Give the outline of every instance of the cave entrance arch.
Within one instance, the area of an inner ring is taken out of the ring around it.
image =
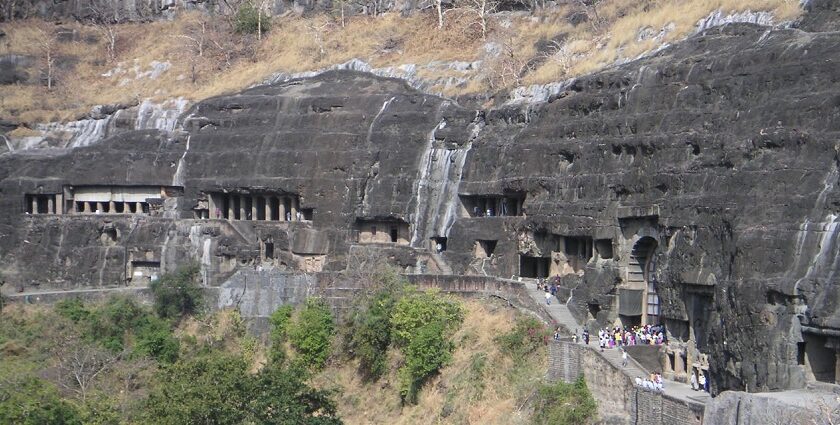
[[[642,312],[640,320],[642,325],[651,324],[659,324],[660,320],[660,301],[657,290],[655,252],[659,243],[652,237],[646,236],[641,238],[634,244],[629,257],[628,268],[628,286],[633,289],[642,290]]]

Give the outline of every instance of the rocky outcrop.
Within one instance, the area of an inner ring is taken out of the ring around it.
[[[840,418],[840,399],[837,394],[826,392],[800,390],[776,394],[769,393],[755,394],[750,394],[742,392],[726,392],[717,397],[706,408],[705,420],[709,423],[725,425],[753,425],[777,423],[806,424],[823,424],[836,423]]]
[[[825,379],[840,318],[837,294],[839,197],[837,139],[840,132],[837,86],[840,34],[735,24],[708,30],[638,61],[568,82],[551,93],[544,103],[513,103],[482,111],[418,91],[402,81],[351,71],[332,71],[200,101],[185,113],[174,131],[149,130],[120,133],[93,145],[66,150],[26,151],[0,154],[0,266],[9,288],[44,289],[124,285],[152,266],[164,272],[189,259],[201,263],[206,285],[217,286],[246,266],[306,271],[342,270],[361,245],[383,249],[384,255],[411,273],[434,263],[457,274],[535,277],[558,274],[572,310],[589,325],[656,320],[667,325],[673,345],[687,355],[688,368],[707,359],[714,394],[726,389],[772,390],[802,387],[808,379]],[[40,197],[99,187],[118,188],[129,195],[137,186],[161,188],[161,197],[149,212],[96,214],[99,204],[75,214],[53,215]]]

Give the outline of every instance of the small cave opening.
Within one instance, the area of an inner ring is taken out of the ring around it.
[[[488,258],[493,255],[497,245],[497,240],[475,240],[475,258]]]
[[[529,278],[544,278],[548,277],[551,259],[550,257],[537,257],[520,254],[520,269],[519,276]]]
[[[613,259],[613,248],[612,239],[599,239],[595,241],[595,248],[600,258],[605,259]]]
[[[432,247],[436,253],[439,253],[447,250],[447,244],[448,238],[444,237],[432,237],[431,240]]]

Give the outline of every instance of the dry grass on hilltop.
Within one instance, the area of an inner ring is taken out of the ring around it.
[[[462,327],[453,338],[456,344],[453,363],[442,370],[439,376],[427,383],[421,391],[417,406],[401,406],[396,371],[399,360],[397,353],[392,353],[390,373],[377,382],[370,384],[363,383],[356,370],[356,362],[330,366],[314,380],[319,387],[336,389],[340,417],[347,423],[360,424],[386,423],[395,425],[455,423],[460,424],[528,424],[530,415],[523,403],[541,380],[547,368],[547,350],[543,348],[527,358],[515,362],[501,351],[493,337],[511,330],[518,312],[490,301],[469,301],[465,303],[466,315]]]
[[[260,40],[230,33],[223,18],[185,12],[172,21],[119,25],[115,59],[108,60],[106,44],[97,28],[72,22],[60,25],[78,32],[73,42],[51,42],[59,63],[75,63],[57,74],[58,83],[52,91],[33,85],[0,86],[0,118],[13,118],[25,122],[36,122],[73,119],[98,104],[129,103],[145,98],[162,99],[182,96],[193,101],[255,85],[275,72],[312,71],[359,57],[377,67],[445,61],[465,61],[484,60],[483,68],[462,88],[447,90],[447,96],[503,88],[524,84],[541,84],[591,72],[624,59],[633,58],[666,42],[674,42],[693,33],[698,20],[719,9],[725,12],[771,11],[779,22],[794,19],[801,13],[798,0],[601,0],[597,9],[599,24],[592,21],[571,25],[569,14],[588,12],[576,5],[563,5],[534,13],[507,13],[491,16],[487,42],[481,38],[468,17],[447,13],[447,25],[438,31],[433,15],[420,13],[405,18],[393,13],[374,17],[351,17],[343,28],[334,16],[276,17],[271,31]],[[50,22],[30,20],[0,24],[7,35],[0,44],[0,54],[13,53],[34,56],[43,69],[45,44],[58,27]],[[153,62],[169,62],[170,68],[155,79],[137,77],[134,67],[141,72],[149,71]],[[642,28],[657,33],[668,28],[659,39],[638,40]],[[494,58],[485,53],[491,45],[501,53]],[[191,39],[203,39],[201,54]]]

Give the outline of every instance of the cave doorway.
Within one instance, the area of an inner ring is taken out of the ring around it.
[[[831,348],[827,336],[805,333],[803,336],[804,347],[800,346],[804,352],[804,363],[807,379],[834,384],[837,382],[837,351],[833,348]]]
[[[535,257],[520,254],[520,271],[519,276],[529,278],[544,278],[548,277],[551,258],[549,257]]]
[[[449,240],[445,237],[432,237],[431,240],[432,249],[437,253],[445,252],[447,248],[447,242]]]
[[[653,237],[645,236],[640,239],[634,244],[629,258],[628,269],[628,286],[632,288],[644,289],[643,301],[644,305],[644,313],[642,319],[642,324],[659,324],[660,320],[660,301],[657,290],[656,273],[655,252],[658,245],[657,241]]]

